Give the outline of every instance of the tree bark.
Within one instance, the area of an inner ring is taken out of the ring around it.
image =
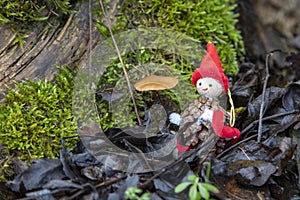
[[[91,27],[91,39],[89,33],[90,29],[89,22],[89,11],[88,2],[85,2],[77,6],[78,12],[69,15],[67,19],[58,21],[57,19],[51,18],[47,22],[39,23],[32,30],[28,32],[29,36],[22,48],[17,44],[12,44],[15,38],[15,34],[11,30],[9,26],[0,24],[0,92],[4,92],[4,84],[11,84],[12,80],[19,81],[26,78],[33,80],[46,79],[50,80],[53,78],[53,74],[57,72],[56,66],[60,66],[67,65],[73,67],[78,66],[83,67],[87,65],[87,61],[89,50],[89,42],[92,46],[95,46],[97,42],[103,39],[99,32],[95,27]]]

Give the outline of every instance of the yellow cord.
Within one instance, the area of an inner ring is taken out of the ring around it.
[[[230,126],[233,127],[235,123],[235,119],[236,119],[234,106],[233,101],[232,99],[230,90],[228,88],[228,92],[229,102],[231,106],[230,111]]]

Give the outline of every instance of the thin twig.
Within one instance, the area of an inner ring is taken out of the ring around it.
[[[239,148],[249,161],[250,160],[251,160],[245,151],[242,147],[239,147]]]
[[[127,175],[126,175],[116,178],[105,181],[100,183],[94,186],[97,188],[97,189],[101,187],[113,184],[118,182],[127,178]]]
[[[275,119],[274,118],[283,116],[296,113],[297,112],[299,111],[295,110],[291,110],[293,111],[283,112],[285,113],[280,113],[265,117],[266,118],[262,118],[262,122],[263,121],[271,119]],[[242,130],[241,135],[245,134],[248,130],[249,130],[259,122],[259,120],[255,120],[244,129]]]
[[[131,86],[129,78],[122,58],[117,44],[114,36],[112,31],[110,22],[106,25],[110,33],[110,35],[114,44],[114,46],[121,64],[124,74],[127,84],[130,94],[133,104],[135,113],[138,121],[139,125],[143,125],[142,124],[141,120],[138,114],[138,110],[136,104],[133,92]],[[107,17],[104,6],[102,0],[99,0],[99,1],[103,15],[105,19],[108,19],[108,15]]]
[[[143,189],[147,186],[156,178],[163,174],[166,170],[171,168],[177,164],[185,160],[190,157],[195,153],[198,151],[196,150],[193,151],[191,151],[187,153],[188,154],[183,157],[183,156],[176,160],[166,167],[161,169],[161,170],[146,181],[140,185],[138,187],[142,189]]]
[[[93,186],[97,189],[99,189],[101,187],[110,185],[118,182],[127,178],[127,175],[123,176],[117,178],[113,178],[109,180],[105,181],[102,182],[96,185],[91,185]],[[69,197],[65,197],[66,200],[71,200],[76,198],[77,197],[78,197],[86,192],[87,192],[88,188],[86,187],[81,188],[83,189],[75,189],[70,192],[72,195],[73,193],[73,195]]]
[[[226,149],[215,157],[218,159],[220,158],[228,152],[230,151],[241,144],[246,142],[258,136],[256,134],[238,142]],[[293,114],[299,111],[295,110],[292,110],[294,111],[284,112],[286,113],[281,113],[269,116],[262,119],[262,121],[273,119],[277,117],[285,116],[286,115]],[[260,120],[255,120],[244,129],[241,131],[241,135],[243,135],[256,125],[259,121]]]
[[[89,71],[88,78],[88,88],[91,89],[91,82],[92,66],[91,67],[92,59],[92,55],[91,57],[92,51],[92,24],[93,26],[92,21],[92,0],[89,0],[89,8],[88,6],[89,14],[89,35],[88,50],[89,54],[88,52],[88,73]]]
[[[269,71],[269,67],[268,65],[269,61],[269,57],[273,55],[273,53],[272,52],[267,54],[265,63],[266,71],[265,81],[264,82],[262,94],[262,98],[261,102],[262,101],[260,109],[259,121],[258,132],[257,142],[261,142],[262,130],[262,121],[264,109],[264,104],[267,86],[268,80],[270,76]]]

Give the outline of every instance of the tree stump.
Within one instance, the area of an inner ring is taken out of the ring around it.
[[[45,22],[37,23],[35,27],[27,33],[29,36],[26,40],[22,48],[17,44],[13,44],[16,35],[11,30],[9,26],[0,24],[0,92],[3,92],[5,88],[4,84],[11,84],[12,80],[19,81],[26,78],[33,80],[47,79],[50,80],[53,78],[53,74],[57,72],[56,66],[60,66],[67,65],[73,67],[78,66],[83,67],[87,65],[87,60],[89,52],[89,45],[95,46],[97,42],[103,39],[99,32],[94,26],[90,27],[89,24],[89,10],[88,1],[77,5],[76,8],[77,12],[69,15],[67,19],[61,20],[51,18]],[[91,31],[91,39],[90,36],[90,29]]]

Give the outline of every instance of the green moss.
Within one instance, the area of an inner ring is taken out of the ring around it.
[[[58,157],[61,146],[61,139],[64,139],[67,147],[73,147],[79,139],[76,133],[76,124],[73,118],[71,108],[72,98],[71,94],[73,86],[73,75],[71,71],[66,68],[59,68],[61,73],[55,76],[57,82],[41,81],[34,82],[29,80],[25,80],[20,83],[15,82],[15,88],[7,87],[8,91],[4,99],[4,104],[0,106],[0,143],[5,144],[7,149],[11,151],[19,151],[21,160],[29,160],[35,158],[47,157],[50,158]]]
[[[215,43],[226,73],[236,75],[238,71],[238,63],[237,65],[238,55],[241,59],[244,52],[244,46],[240,31],[236,29],[237,17],[239,15],[233,12],[237,5],[234,0],[204,0],[200,1],[184,0],[166,0],[162,1],[158,0],[145,0],[139,1],[129,0],[124,2],[121,6],[122,10],[117,25],[116,30],[126,29],[140,27],[148,27],[157,26],[170,29],[184,33],[201,42],[206,42],[211,41]]]
[[[16,33],[16,38],[14,42],[21,45],[24,43],[24,39],[28,37],[26,30],[31,27],[36,22],[40,21],[44,21],[48,19],[50,15],[54,14],[58,16],[62,14],[68,14],[70,11],[70,0],[24,0],[18,1],[4,0],[0,0],[0,23],[9,24],[14,32]]]

